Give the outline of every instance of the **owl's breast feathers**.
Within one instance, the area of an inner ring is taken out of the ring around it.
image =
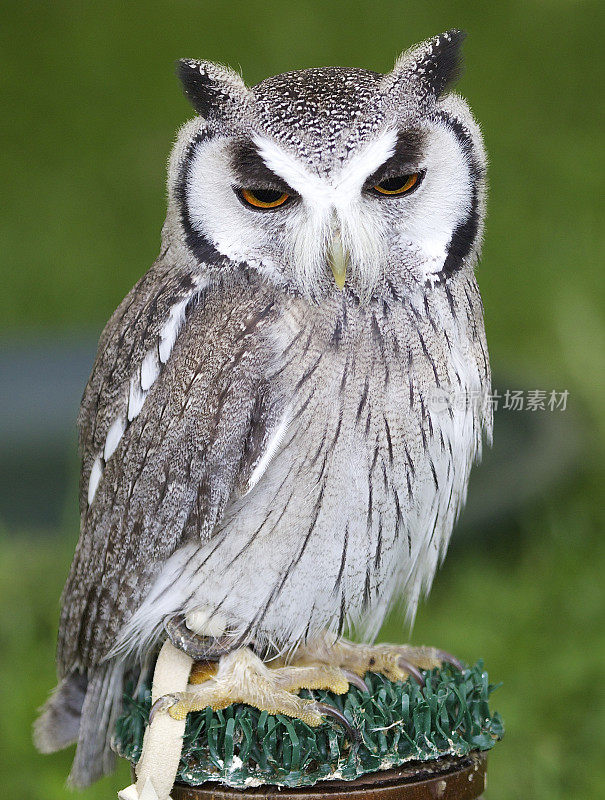
[[[269,381],[284,407],[275,429],[277,442],[260,478],[243,497],[233,499],[217,527],[217,536],[193,557],[188,550],[187,590],[181,595],[185,604],[216,606],[242,635],[288,646],[327,627],[338,632],[349,623],[363,624],[369,637],[377,631],[394,592],[404,593],[409,614],[413,614],[421,591],[427,590],[464,499],[471,463],[480,451],[482,429],[489,424],[489,371],[478,292],[473,277],[461,276],[459,283],[420,292],[414,298],[394,298],[362,307],[343,295],[319,307],[290,299],[267,332],[274,355]]]
[[[122,628],[143,601],[155,576],[182,544],[210,541],[219,529],[224,533],[237,517],[250,520],[250,532],[261,542],[268,529],[257,524],[262,510],[277,533],[275,553],[265,552],[285,598],[295,587],[279,569],[308,571],[303,552],[330,559],[324,587],[315,591],[320,606],[336,593],[340,618],[349,606],[359,614],[389,589],[402,552],[408,580],[427,580],[414,574],[430,547],[440,552],[463,497],[470,464],[480,445],[481,428],[486,422],[489,375],[479,297],[473,277],[460,278],[456,289],[435,288],[430,295],[361,307],[341,295],[321,308],[282,294],[253,277],[214,286],[174,269],[162,271],[161,261],[128,295],[104,331],[79,418],[82,461],[82,532],[64,594],[58,658],[63,673],[100,662],[113,647]],[[431,392],[438,386],[477,391],[477,399],[464,413],[451,412],[437,419],[431,409]],[[312,529],[341,543],[336,549],[308,535]],[[249,561],[249,581],[258,580],[255,561]],[[274,433],[282,425],[281,435],[276,445]],[[276,600],[276,585],[267,593]]]

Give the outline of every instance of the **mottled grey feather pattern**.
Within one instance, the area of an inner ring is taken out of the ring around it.
[[[326,168],[333,163],[334,152],[340,144],[343,134],[347,134],[348,142],[343,157],[375,130],[379,123],[376,113],[366,118],[363,108],[373,100],[382,75],[367,70],[346,68],[315,68],[280,74],[264,80],[252,90],[261,110],[264,130]]]

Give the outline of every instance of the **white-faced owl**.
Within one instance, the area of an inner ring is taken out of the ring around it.
[[[459,70],[462,33],[454,29],[403,53],[389,74],[346,68],[308,69],[274,76],[249,89],[236,72],[212,63],[184,59],[177,69],[196,116],[181,128],[169,163],[167,215],[158,259],[126,297],[105,327],[79,416],[81,458],[81,534],[64,594],[58,649],[59,684],[37,725],[37,744],[46,751],[79,742],[71,781],[85,785],[111,767],[109,742],[127,675],[142,669],[167,635],[186,651],[233,665],[234,653],[263,660],[270,653],[294,657],[305,648],[327,667],[361,674],[368,664],[337,636],[352,626],[370,644],[394,598],[402,598],[410,618],[433,578],[465,496],[470,468],[491,428],[490,375],[480,296],[475,277],[484,220],[486,157],[480,131],[465,101],[450,91]],[[285,712],[316,723],[323,712],[292,692]],[[408,674],[429,657],[409,648],[394,675]]]

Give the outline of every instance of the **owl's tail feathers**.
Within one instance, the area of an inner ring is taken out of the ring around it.
[[[34,727],[34,742],[40,751],[46,753],[57,751],[77,741],[77,748],[68,783],[75,787],[86,787],[114,769],[115,755],[110,748],[110,740],[121,705],[123,686],[123,666],[113,661],[109,661],[91,670],[88,677],[78,672],[73,672],[61,681],[44,707]]]
[[[40,715],[34,724],[34,742],[37,749],[43,753],[51,753],[63,749],[78,740],[81,713],[86,693],[87,683],[87,677],[79,672],[73,672],[62,680],[55,689],[49,699],[43,707]]]

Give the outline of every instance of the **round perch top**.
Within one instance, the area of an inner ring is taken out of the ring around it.
[[[410,762],[425,762],[446,757],[465,757],[473,752],[491,749],[503,734],[502,720],[497,712],[490,713],[488,701],[493,689],[480,660],[474,667],[460,671],[449,665],[424,673],[426,683],[423,688],[411,680],[396,684],[372,672],[365,676],[369,694],[352,685],[345,696],[319,691],[305,693],[340,709],[360,734],[360,740],[352,743],[344,730],[327,722],[315,728],[281,715],[272,716],[246,705],[237,705],[215,712],[210,708],[188,715],[177,782],[194,786],[212,780],[233,788],[249,788],[268,784],[284,787],[312,786],[321,780],[350,781],[368,774],[399,767]],[[117,722],[113,745],[117,753],[134,763],[138,762],[151,702],[149,686],[144,683],[126,693],[123,714]]]

